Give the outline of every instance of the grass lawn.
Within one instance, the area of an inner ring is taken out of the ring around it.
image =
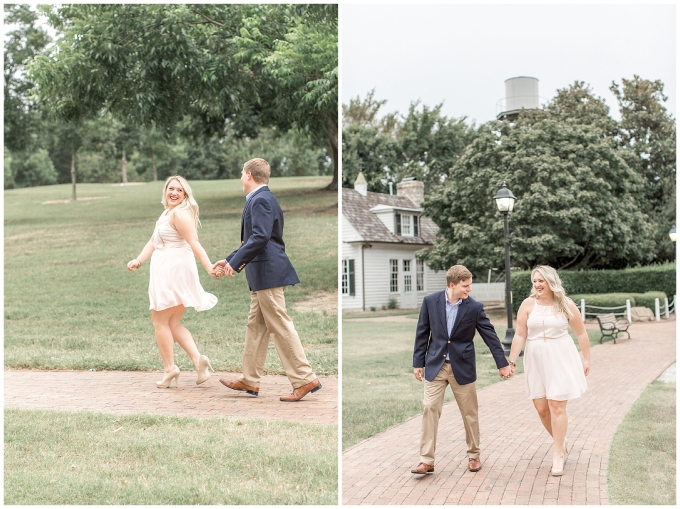
[[[356,322],[343,320],[343,379],[342,384],[343,406],[343,450],[361,441],[422,412],[423,384],[414,379],[412,363],[416,323],[372,322]],[[477,368],[477,389],[502,381],[490,351],[478,334],[475,341]],[[596,330],[588,329],[591,345],[596,344],[600,333]],[[506,327],[496,326],[496,331],[501,340],[505,335]],[[517,363],[516,375],[523,373],[523,357]],[[454,401],[453,393],[447,389],[445,402]]]
[[[43,204],[47,202],[70,197],[70,184],[5,191],[5,298],[4,363],[7,368],[162,370],[150,317],[148,296],[149,262],[133,273],[126,270],[126,263],[137,255],[150,237],[163,207],[160,203],[163,181],[122,187],[108,184],[78,184],[78,198],[99,198],[71,203]],[[297,312],[290,305],[317,291],[337,292],[337,193],[322,190],[329,182],[329,177],[272,178],[270,186],[280,201],[286,217],[285,239],[287,251],[302,283],[285,291],[289,312],[294,320],[312,367],[318,375],[337,375],[337,313]],[[183,322],[193,334],[200,351],[209,357],[215,370],[240,371],[250,296],[244,272],[234,278],[213,279],[199,266],[202,286],[220,299],[216,307],[200,314],[189,308]],[[240,245],[240,220],[244,199],[239,180],[191,181],[199,205],[202,228],[198,231],[201,242],[213,262],[224,257]],[[284,373],[273,347],[265,365],[267,373]],[[189,358],[176,346],[176,364],[183,370],[193,369]]]
[[[625,505],[676,505],[676,383],[654,381],[646,388],[635,402],[616,431],[609,453],[608,480],[608,492],[610,504]]]
[[[234,419],[207,419],[149,416],[113,416],[104,414],[14,410],[4,410],[5,445],[4,458],[4,504],[105,505],[174,505],[181,504],[227,505],[246,504],[271,505],[338,504],[337,425],[295,424],[264,421],[238,421]]]

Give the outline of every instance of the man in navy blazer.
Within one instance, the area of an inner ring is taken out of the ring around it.
[[[241,180],[246,199],[241,222],[241,246],[225,259],[216,263],[215,267],[221,266],[226,275],[233,276],[235,271],[239,273],[245,268],[246,277],[251,293],[251,304],[247,327],[242,365],[242,376],[236,380],[219,380],[227,387],[256,396],[259,392],[260,380],[263,374],[270,334],[274,335],[273,340],[287,376],[293,387],[293,393],[279,399],[286,402],[298,401],[308,393],[322,388],[308,361],[291,318],[287,315],[284,294],[285,286],[300,283],[299,279],[285,252],[283,237],[284,218],[280,205],[267,186],[271,172],[269,164],[263,159],[257,158],[244,163]]]
[[[416,333],[413,358],[414,376],[419,381],[425,380],[420,448],[420,464],[410,472],[418,474],[434,473],[434,461],[438,423],[441,415],[446,388],[450,385],[460,410],[466,433],[468,469],[475,472],[481,469],[477,395],[475,386],[476,372],[474,337],[477,330],[491,352],[501,377],[508,378],[515,372],[505,357],[502,346],[493,326],[485,315],[482,304],[469,297],[472,283],[472,273],[462,265],[453,265],[446,274],[447,289],[424,297],[420,313]]]

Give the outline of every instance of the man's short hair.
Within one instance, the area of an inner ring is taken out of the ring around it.
[[[449,283],[457,284],[461,281],[467,280],[472,278],[472,274],[465,266],[461,265],[454,265],[447,271],[446,275],[447,287],[451,284]]]
[[[271,174],[270,164],[265,160],[261,158],[255,158],[248,161],[244,164],[243,169],[246,173],[251,173],[254,181],[259,184],[267,184]]]

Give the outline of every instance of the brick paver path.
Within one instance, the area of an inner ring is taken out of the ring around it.
[[[300,402],[290,403],[279,402],[279,397],[290,393],[293,389],[285,376],[268,375],[262,378],[259,397],[254,397],[228,388],[219,383],[219,378],[232,379],[239,375],[234,373],[212,373],[210,380],[199,386],[195,386],[195,375],[193,371],[184,372],[179,376],[179,388],[159,389],[154,383],[162,378],[160,372],[78,371],[4,370],[4,408],[92,411],[120,414],[147,413],[174,416],[193,416],[202,418],[222,416],[246,419],[255,418],[305,423],[333,424],[338,422],[338,387],[337,378],[319,378],[323,389],[305,396]]]
[[[480,419],[482,469],[476,473],[467,471],[465,435],[461,417],[455,402],[446,404],[440,420],[434,475],[420,476],[411,474],[410,469],[419,463],[420,415],[361,442],[343,453],[342,474],[343,504],[608,504],[606,479],[609,447],[617,427],[643,389],[675,361],[675,321],[649,324],[633,324],[630,328],[632,338],[596,346],[591,349],[591,373],[587,379],[589,389],[584,395],[568,403],[570,449],[563,476],[553,478],[550,473],[552,461],[552,440],[542,426],[534,408],[524,390],[524,375],[486,387],[478,392]]]

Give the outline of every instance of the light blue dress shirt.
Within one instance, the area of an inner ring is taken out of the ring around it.
[[[263,187],[267,187],[267,184],[261,184],[246,195],[246,203],[247,203],[253,194],[258,190]]]
[[[446,294],[446,307],[447,329],[449,337],[451,336],[453,329],[454,324],[456,319],[460,304],[463,302],[460,298],[456,304],[451,304]],[[446,360],[449,360],[448,349],[447,350]]]

